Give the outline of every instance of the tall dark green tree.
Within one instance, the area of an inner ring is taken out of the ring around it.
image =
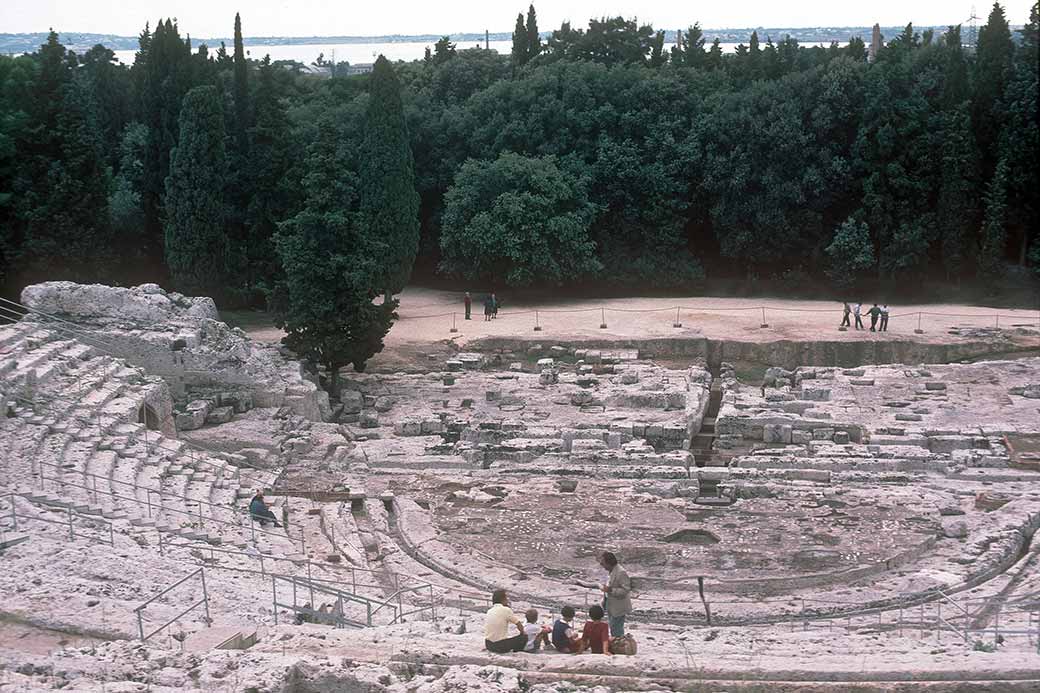
[[[325,366],[331,387],[336,383],[335,375],[344,365],[353,364],[356,371],[363,371],[367,359],[382,349],[382,341],[391,326],[397,304],[395,300],[377,303],[385,272],[368,229],[359,224],[358,210],[362,186],[358,174],[357,152],[351,152],[342,133],[343,124],[326,113],[319,123],[314,141],[309,147],[302,186],[307,195],[300,211],[278,226],[276,246],[284,275],[273,302],[276,312],[276,324],[286,331],[285,344],[303,358]]]
[[[534,6],[530,3],[527,16],[525,28],[526,38],[526,53],[528,61],[540,54],[542,47],[538,27],[536,13]]]
[[[1001,104],[1012,66],[1013,48],[1010,29],[1002,7],[999,3],[995,2],[985,25],[979,29],[975,65],[973,102],[973,125],[982,159],[984,175],[991,175],[998,157],[997,146],[1004,119]]]
[[[248,73],[248,66],[245,58],[240,14],[236,12],[234,25],[233,84],[233,97],[235,118],[233,132],[240,155],[244,160],[248,160],[248,137],[247,133],[250,126],[250,111]]]
[[[528,37],[523,14],[522,12],[517,15],[515,27],[512,36],[512,46],[511,55],[514,66],[518,67],[524,65],[527,61],[529,57],[528,48]]]
[[[104,267],[106,254],[112,252],[108,205],[109,173],[102,153],[94,101],[87,76],[77,72],[77,58],[59,42],[57,34],[52,31],[47,41],[34,56],[39,68],[31,96],[31,125],[20,148],[24,171],[15,189],[22,235],[17,260],[24,278],[30,280],[63,278],[82,281],[97,278]]]
[[[978,225],[978,219],[975,190],[977,186],[977,160],[967,104],[963,103],[957,108],[941,115],[941,182],[937,201],[938,225],[941,235],[941,262],[948,280],[962,277],[973,261],[975,240],[974,232]]]
[[[980,237],[978,268],[980,276],[992,281],[1001,275],[1007,239],[1007,164],[1002,158],[998,163],[993,176],[987,187],[984,199],[985,210]]]
[[[227,274],[228,260],[228,244],[225,227],[227,214],[224,189],[227,163],[225,149],[225,127],[221,96],[213,86],[206,85],[192,89],[185,97],[179,120],[179,141],[171,156],[170,173],[166,181],[164,226],[165,232],[165,259],[175,285],[185,293],[221,296],[223,289],[231,283]]]
[[[377,284],[389,303],[393,294],[401,292],[410,276],[419,243],[418,196],[415,186],[413,157],[400,94],[400,84],[393,67],[385,57],[379,56],[374,65],[369,84],[369,102],[365,117],[365,138],[362,146],[360,224],[378,248],[382,271]]]
[[[289,122],[280,98],[280,91],[276,78],[276,70],[267,55],[260,63],[254,101],[255,123],[249,132],[251,157],[248,180],[249,202],[246,212],[246,227],[248,234],[245,256],[245,274],[241,278],[243,290],[251,303],[258,303],[260,298],[270,294],[281,271],[274,242],[278,222],[286,219],[293,207],[293,195],[288,180],[293,158],[293,141]]]
[[[142,71],[140,99],[140,121],[148,128],[149,142],[145,164],[143,203],[145,218],[145,244],[150,254],[162,255],[162,228],[161,219],[166,180],[170,167],[170,152],[177,145],[179,136],[178,126],[181,103],[190,86],[191,69],[189,47],[181,38],[176,24],[170,19],[158,22],[153,33],[149,37],[142,36],[141,51],[133,69]]]

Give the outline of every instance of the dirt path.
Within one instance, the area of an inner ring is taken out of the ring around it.
[[[1040,311],[953,304],[890,305],[891,316],[888,333],[837,329],[842,317],[842,304],[828,301],[785,300],[780,298],[642,297],[543,302],[513,302],[507,293],[499,297],[503,305],[496,320],[484,321],[481,295],[474,295],[473,320],[464,320],[462,293],[410,287],[400,295],[399,318],[385,340],[385,350],[375,361],[418,362],[426,355],[449,351],[452,343],[458,348],[478,338],[524,336],[549,341],[582,338],[615,338],[698,337],[760,342],[783,340],[830,340],[839,341],[911,339],[927,343],[950,343],[966,339],[971,335],[955,333],[959,329],[1027,326],[1040,327]],[[276,341],[283,335],[263,313],[234,313],[228,317],[257,340]],[[1038,336],[1025,334],[1023,340],[1040,343]],[[864,314],[864,324],[869,328],[869,318]]]

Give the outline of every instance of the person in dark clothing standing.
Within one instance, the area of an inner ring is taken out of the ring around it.
[[[472,299],[469,292],[465,292],[464,298],[465,320],[470,320],[471,318]]]
[[[881,310],[875,302],[872,307],[868,312],[870,316],[871,322],[871,326],[870,331],[876,331],[876,327]]]
[[[850,321],[851,308],[848,302],[844,302],[843,311],[843,319],[839,327],[847,327],[851,326]]]
[[[499,308],[499,302],[496,295],[493,293],[491,294],[492,306],[492,319],[497,319]]]
[[[489,294],[485,297],[484,304],[484,309],[485,321],[491,321],[494,308],[494,299],[493,294]]]

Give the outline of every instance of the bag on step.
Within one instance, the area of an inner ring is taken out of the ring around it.
[[[635,639],[631,634],[628,634],[611,639],[610,645],[612,653],[618,655],[635,655],[637,652],[637,644]]]

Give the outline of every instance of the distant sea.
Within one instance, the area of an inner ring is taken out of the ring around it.
[[[378,43],[334,43],[322,44],[318,43],[271,45],[245,45],[247,57],[258,60],[269,54],[272,60],[292,60],[308,65],[314,63],[322,53],[325,60],[340,63],[360,64],[373,63],[380,53],[392,61],[402,60],[407,61],[422,59],[427,46],[432,50],[433,44],[429,42],[380,42]],[[505,55],[511,54],[512,41],[490,41],[489,48]],[[118,50],[114,52],[120,61],[128,65],[133,63],[135,50]],[[724,52],[733,52],[739,43],[719,43]],[[472,48],[477,44],[459,42],[458,49]],[[801,43],[805,46],[829,45],[829,43]],[[211,54],[218,46],[209,46]],[[485,43],[481,41],[479,45],[483,48]]]

